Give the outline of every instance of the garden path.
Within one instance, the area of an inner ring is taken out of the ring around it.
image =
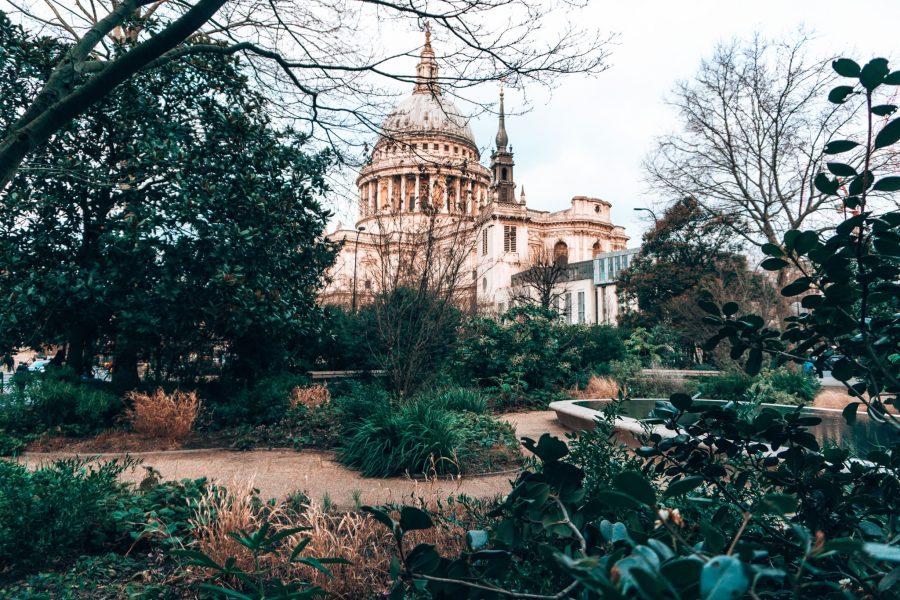
[[[456,480],[419,481],[402,477],[386,479],[366,478],[336,462],[333,452],[313,450],[257,450],[245,452],[208,449],[153,452],[135,452],[130,455],[143,461],[143,466],[156,468],[165,480],[208,477],[229,487],[242,488],[251,484],[258,489],[262,498],[282,497],[294,491],[304,491],[313,501],[322,502],[325,495],[339,508],[352,508],[357,500],[363,504],[380,504],[400,501],[411,496],[434,496],[440,498],[460,494],[483,499],[505,494],[510,488],[509,481],[517,476],[515,472],[478,476],[465,476]],[[502,415],[516,428],[518,437],[538,438],[545,431],[564,439],[567,430],[559,425],[552,410]],[[46,453],[25,453],[19,460],[35,467],[43,462],[72,456],[71,453],[50,452]],[[129,481],[139,481],[147,474],[144,468],[138,467],[122,475]],[[121,457],[122,453],[98,455],[102,459]]]

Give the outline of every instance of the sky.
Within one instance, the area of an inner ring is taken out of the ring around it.
[[[635,207],[660,207],[664,199],[654,197],[645,187],[641,163],[658,136],[677,128],[677,115],[664,100],[677,81],[692,77],[703,58],[710,57],[717,42],[747,37],[758,31],[765,36],[788,36],[802,26],[815,35],[811,48],[812,58],[841,54],[863,62],[875,56],[900,57],[897,25],[900,21],[900,0],[797,0],[711,1],[682,0],[678,2],[635,0],[619,2],[593,0],[584,11],[583,19],[592,26],[619,34],[611,53],[608,70],[592,78],[573,76],[563,79],[551,96],[537,89],[529,113],[508,118],[507,129],[515,154],[515,181],[525,186],[528,206],[543,210],[567,209],[573,196],[580,195],[603,198],[612,204],[612,221],[627,228],[631,246],[637,246],[649,220],[648,214],[633,211]],[[481,115],[470,122],[480,147],[492,142],[497,126],[494,115]],[[516,110],[517,91],[507,91],[507,107]]]

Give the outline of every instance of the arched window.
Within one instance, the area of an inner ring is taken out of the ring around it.
[[[564,241],[560,240],[555,244],[554,249],[554,257],[555,261],[559,264],[566,265],[568,262],[568,246]]]
[[[592,256],[595,257],[600,254],[602,253],[602,249],[601,245],[599,241],[597,241],[593,244],[592,249]]]
[[[487,290],[487,280],[488,279],[484,278],[482,280],[482,288],[483,292],[486,292]]]
[[[504,166],[501,170],[501,179],[502,181],[506,181],[507,179],[507,168],[505,167]]]

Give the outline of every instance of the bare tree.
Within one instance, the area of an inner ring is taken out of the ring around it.
[[[387,373],[393,388],[402,396],[407,396],[439,374],[440,366],[449,356],[461,312],[474,309],[475,281],[470,274],[477,268],[475,250],[479,226],[478,217],[448,214],[432,209],[423,214],[388,212],[376,216],[373,237],[375,249],[373,260],[368,261],[367,276],[375,283],[370,308],[378,345],[382,350],[378,359]]]
[[[22,23],[69,44],[26,107],[0,135],[0,190],[4,189],[31,152],[118,85],[142,70],[156,68],[174,60],[187,61],[198,53],[241,54],[250,62],[247,74],[260,80],[281,117],[304,123],[310,136],[338,147],[351,141],[360,127],[374,131],[394,96],[393,82],[413,83],[416,77],[406,71],[404,58],[414,56],[419,48],[397,49],[393,37],[405,28],[431,26],[448,53],[439,57],[444,70],[438,82],[446,93],[501,78],[514,87],[529,81],[550,85],[558,76],[569,73],[598,73],[606,68],[608,37],[570,24],[553,33],[545,26],[555,3],[538,4],[540,0],[318,0],[307,2],[292,0],[0,0],[0,9],[18,16]]]
[[[565,256],[561,255],[551,246],[531,247],[529,259],[522,271],[513,276],[511,299],[518,304],[533,305],[538,305],[546,309],[553,307],[559,298],[565,294],[565,286],[560,287],[567,279],[568,263]]]
[[[695,78],[676,85],[671,103],[680,113],[682,131],[660,138],[654,152],[644,162],[652,189],[667,197],[694,197],[709,211],[731,216],[733,233],[756,246],[765,243],[780,244],[784,230],[828,224],[838,209],[833,197],[821,195],[812,184],[815,175],[825,168],[822,150],[837,130],[853,116],[846,108],[823,101],[824,92],[834,81],[834,74],[827,61],[809,61],[804,54],[809,37],[801,33],[795,42],[771,41],[757,35],[748,41],[734,41],[718,46],[711,60],[704,60]]]

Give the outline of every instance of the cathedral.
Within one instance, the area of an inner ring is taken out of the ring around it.
[[[482,156],[467,120],[438,84],[438,66],[427,30],[412,94],[400,102],[386,118],[368,163],[360,171],[356,181],[358,192],[358,220],[354,229],[338,229],[328,237],[343,244],[322,299],[323,303],[356,306],[387,287],[386,279],[418,260],[413,249],[425,236],[440,240],[441,252],[429,252],[417,268],[440,266],[441,274],[453,270],[453,283],[464,306],[487,313],[501,313],[522,297],[515,289],[515,275],[532,268],[537,257],[549,255],[573,268],[560,283],[561,296],[571,305],[571,293],[578,293],[580,319],[570,310],[572,322],[613,322],[600,316],[600,286],[589,276],[578,275],[597,270],[588,263],[610,256],[627,255],[625,230],[611,223],[609,201],[577,195],[566,209],[552,212],[529,209],[524,187],[517,187],[513,149],[506,128],[503,91],[500,92],[498,129],[488,168],[482,164]],[[455,263],[446,258],[455,253],[461,256]]]

